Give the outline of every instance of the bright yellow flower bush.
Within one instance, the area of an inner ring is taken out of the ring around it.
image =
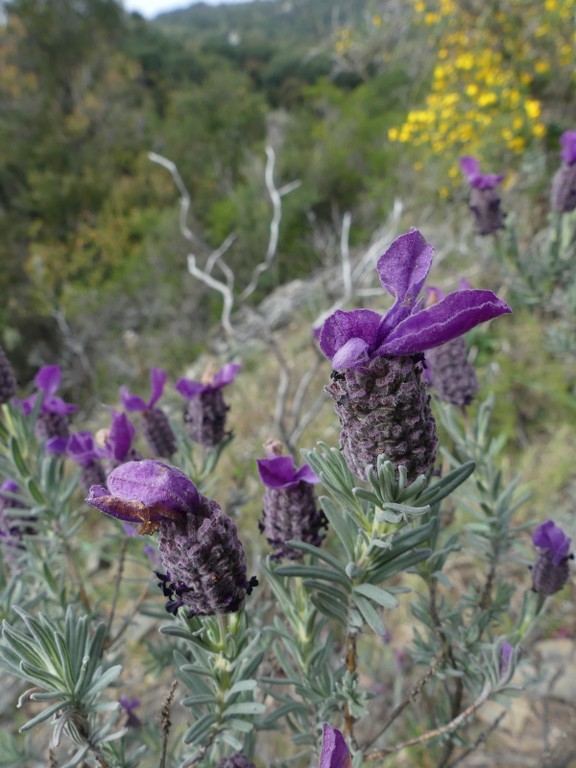
[[[435,155],[449,158],[452,163],[449,176],[458,179],[456,163],[460,154],[468,154],[480,157],[500,157],[506,153],[521,153],[535,140],[541,139],[546,133],[542,101],[536,95],[542,91],[542,84],[538,79],[563,76],[568,83],[574,78],[574,57],[576,0],[547,0],[542,4],[527,0],[501,0],[497,12],[488,12],[484,4],[462,3],[457,0],[413,0],[416,28],[428,33],[430,45],[436,47],[437,54],[429,92],[424,103],[409,112],[403,125],[389,131],[388,140],[431,149]]]

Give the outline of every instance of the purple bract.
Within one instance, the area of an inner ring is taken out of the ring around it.
[[[569,165],[576,163],[576,131],[566,131],[561,135],[560,142],[562,147],[561,156],[564,161]]]
[[[350,768],[351,764],[351,759],[349,751],[342,733],[338,730],[333,728],[328,724],[324,722],[323,727],[323,737],[320,757],[319,768]]]
[[[138,532],[148,533],[155,529],[157,523],[164,519],[172,519],[192,513],[200,498],[197,488],[187,476],[178,469],[154,460],[143,460],[124,463],[111,472],[107,480],[108,490],[99,486],[93,486],[86,501],[103,512],[117,519],[143,525],[145,529]]]
[[[121,398],[123,405],[127,411],[131,412],[140,411],[145,411],[153,408],[163,394],[165,384],[167,380],[167,372],[160,368],[152,367],[150,372],[151,392],[151,396],[147,402],[142,398],[131,393],[127,387],[121,387]]]
[[[42,400],[41,413],[49,413],[63,415],[68,415],[77,411],[77,406],[65,402],[60,398],[54,395],[61,382],[61,371],[59,366],[55,365],[45,366],[40,368],[35,378],[35,382],[37,389],[41,391]],[[40,393],[35,393],[20,402],[20,405],[25,414],[30,414]]]
[[[201,396],[202,394],[220,389],[228,385],[234,381],[241,368],[239,364],[230,363],[225,365],[214,375],[206,375],[202,381],[195,381],[184,378],[179,379],[175,386],[176,390],[186,399],[190,399]]]
[[[557,566],[568,557],[571,541],[572,540],[565,535],[564,531],[551,520],[549,520],[537,527],[533,533],[532,540],[534,546],[541,549],[546,550],[550,553],[553,566]]]
[[[323,323],[320,339],[320,346],[323,352],[332,362],[333,369],[337,371],[363,368],[376,358],[414,355],[445,343],[463,334],[480,323],[511,311],[508,305],[489,290],[459,290],[449,294],[430,307],[423,309],[418,297],[430,270],[434,248],[414,229],[395,240],[390,247],[378,260],[377,269],[382,287],[396,299],[390,310],[384,315],[368,309],[345,311],[338,310]]]
[[[463,173],[466,177],[471,187],[483,190],[488,189],[492,189],[498,185],[504,178],[504,174],[484,174],[480,173],[479,161],[475,158],[470,156],[465,156],[460,158],[460,167]]]
[[[265,486],[276,489],[287,489],[297,487],[300,482],[312,484],[318,483],[319,479],[309,465],[305,464],[297,470],[292,456],[277,456],[272,458],[262,459],[257,460],[258,469],[262,481]]]

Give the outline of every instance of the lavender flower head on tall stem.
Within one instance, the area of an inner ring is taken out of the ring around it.
[[[562,162],[555,174],[552,181],[550,202],[552,210],[561,213],[566,213],[576,209],[576,131],[567,131],[562,134],[560,141],[562,149],[560,153]]]
[[[224,400],[222,389],[234,381],[241,368],[240,364],[228,363],[216,372],[214,366],[208,366],[200,381],[196,381],[184,378],[179,379],[174,388],[188,401],[184,411],[184,421],[191,439],[195,442],[208,448],[214,447],[220,443],[226,435],[226,417],[229,407]]]
[[[469,203],[469,207],[475,218],[478,234],[483,236],[491,234],[503,228],[505,216],[500,207],[501,201],[500,196],[496,188],[504,178],[504,174],[481,174],[479,162],[476,158],[469,156],[460,157],[460,168],[467,179],[471,188]]]
[[[396,465],[404,465],[410,483],[420,474],[428,474],[434,466],[438,441],[428,395],[421,379],[423,353],[454,339],[481,323],[511,311],[507,304],[489,290],[459,290],[449,294],[430,307],[424,308],[419,296],[431,267],[434,249],[415,228],[395,240],[378,261],[377,270],[382,287],[395,298],[393,305],[384,315],[368,309],[346,311],[338,310],[325,320],[320,337],[320,348],[333,364],[332,383],[325,389],[333,398],[341,426],[340,444],[344,456],[352,472],[364,480],[366,464],[374,465],[381,454]]]
[[[324,514],[317,506],[313,486],[320,481],[308,463],[297,469],[292,456],[282,456],[282,444],[276,440],[269,440],[264,446],[267,458],[257,460],[258,471],[265,488],[262,519],[259,525],[267,540],[274,550],[274,558],[302,559],[302,552],[286,545],[288,541],[296,539],[319,547],[324,538],[323,529],[327,528],[327,520]]]
[[[30,414],[33,410],[39,397],[43,400],[35,427],[36,438],[41,442],[50,441],[50,450],[54,452],[61,452],[65,451],[70,432],[69,427],[69,416],[77,410],[77,406],[66,402],[54,394],[61,384],[61,368],[57,365],[41,366],[34,380],[38,391],[23,400],[19,404],[25,414]]]
[[[181,606],[186,609],[189,616],[236,612],[242,607],[246,596],[258,582],[255,578],[248,579],[246,573],[246,556],[235,525],[222,511],[219,505],[201,494],[189,478],[180,470],[155,460],[144,460],[136,462],[126,462],[109,474],[107,481],[108,488],[93,486],[86,501],[109,516],[137,525],[139,534],[150,534],[158,530],[158,544],[162,565],[167,573],[157,573],[164,596],[168,598],[166,610],[174,615]]]
[[[552,521],[548,520],[536,528],[532,537],[533,544],[539,551],[535,562],[531,569],[532,573],[532,590],[545,598],[561,590],[569,579],[569,560],[574,558],[570,551],[571,539],[567,537],[563,530]]]
[[[130,392],[127,387],[121,387],[120,393],[123,406],[129,412],[142,412],[142,431],[145,439],[154,455],[169,459],[176,451],[176,439],[166,413],[156,405],[162,396],[167,379],[167,372],[160,368],[152,367],[150,372],[151,394],[148,401]]]

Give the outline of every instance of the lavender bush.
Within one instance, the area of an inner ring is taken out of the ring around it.
[[[253,566],[245,544],[259,534],[249,516],[229,516],[218,479],[220,457],[232,438],[224,426],[228,410],[220,389],[234,381],[240,365],[229,363],[203,383],[181,379],[175,388],[190,401],[182,425],[156,406],[168,383],[165,372],[153,367],[149,401],[122,389],[123,408],[142,413],[143,454],[134,454],[134,428],[125,415],[113,412],[112,425],[100,441],[85,429],[57,434],[59,451],[51,450],[38,426],[48,414],[69,416],[71,408],[53,395],[61,374],[46,368],[35,383],[45,392],[3,406],[0,424],[0,522],[2,635],[0,661],[14,690],[15,728],[2,736],[3,765],[52,766],[250,768],[266,765],[358,768],[407,750],[416,765],[422,745],[435,766],[454,765],[477,748],[499,724],[480,725],[474,717],[487,701],[515,693],[518,664],[548,602],[570,579],[571,541],[553,519],[534,525],[531,570],[525,565],[528,536],[516,513],[529,500],[516,479],[506,483],[502,470],[504,444],[493,425],[493,398],[474,405],[475,386],[461,399],[433,398],[425,378],[444,392],[452,369],[437,362],[472,328],[510,312],[510,306],[489,290],[461,288],[427,307],[420,295],[432,264],[433,248],[416,229],[397,238],[376,262],[379,281],[394,302],[387,311],[337,309],[323,322],[319,346],[334,368],[326,391],[333,399],[341,428],[339,448],[322,442],[304,452],[300,466],[275,440],[267,443],[266,456],[252,466],[262,481],[260,531],[264,556]],[[406,653],[413,667],[402,688],[389,695],[395,669],[386,650],[399,622],[414,627]],[[473,575],[463,587],[452,584],[452,565],[464,552],[474,563]],[[473,189],[489,190],[476,168],[466,163]],[[158,629],[154,641],[142,642],[141,620]],[[384,693],[366,679],[384,681]],[[97,480],[81,491],[91,473]]]

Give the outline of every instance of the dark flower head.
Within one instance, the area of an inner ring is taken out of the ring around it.
[[[150,374],[151,384],[151,396],[147,402],[142,398],[133,394],[125,387],[121,387],[121,401],[128,412],[141,412],[143,421],[143,434],[152,452],[156,455],[168,458],[176,452],[176,440],[168,419],[164,411],[155,406],[163,394],[165,384],[167,380],[167,373],[162,369],[153,367]]]
[[[228,364],[215,374],[213,367],[209,367],[200,381],[194,381],[183,378],[177,382],[176,389],[188,402],[184,411],[184,421],[191,439],[207,448],[214,447],[222,441],[226,434],[226,417],[229,407],[224,400],[222,389],[234,381],[240,369],[240,364]]]
[[[549,596],[562,589],[569,577],[569,561],[573,556],[569,554],[571,539],[566,536],[562,529],[551,520],[549,520],[542,524],[534,531],[532,539],[534,546],[539,550],[537,558],[532,568],[532,587],[535,592],[544,596]]]
[[[158,574],[163,592],[168,599],[167,610],[173,614],[182,606],[186,607],[189,615],[212,615],[240,610],[246,596],[258,582],[254,579],[247,580],[245,553],[234,524],[221,510],[218,504],[199,493],[196,487],[180,470],[157,461],[143,460],[123,463],[108,476],[108,490],[98,486],[92,487],[87,502],[109,515],[121,520],[138,524],[138,533],[147,534],[159,530],[158,542],[162,565],[166,572]]]
[[[258,459],[257,464],[261,479],[266,488],[263,501],[263,512],[260,528],[275,551],[274,558],[300,559],[303,554],[285,543],[291,540],[299,540],[316,546],[320,545],[324,537],[323,529],[328,525],[324,512],[318,509],[312,485],[320,481],[309,465],[305,464],[297,470],[292,456],[277,455],[277,451],[281,450],[281,444],[276,441],[269,441],[265,447],[270,458]]]
[[[342,733],[338,730],[333,728],[328,724],[324,722],[323,727],[323,737],[320,757],[319,768],[351,768],[351,756]]]
[[[476,158],[469,156],[464,156],[460,158],[460,167],[467,179],[471,187],[483,190],[492,189],[501,183],[504,177],[504,174],[484,174],[480,173],[480,167],[479,162]]]
[[[383,315],[368,309],[337,311],[324,322],[320,338],[321,349],[332,362],[335,371],[364,368],[375,358],[415,355],[445,343],[465,333],[476,325],[511,311],[508,305],[489,290],[457,290],[424,310],[418,298],[430,270],[434,249],[422,236],[418,230],[414,230],[397,238],[377,263],[377,269],[382,287],[394,297],[394,305]]]

